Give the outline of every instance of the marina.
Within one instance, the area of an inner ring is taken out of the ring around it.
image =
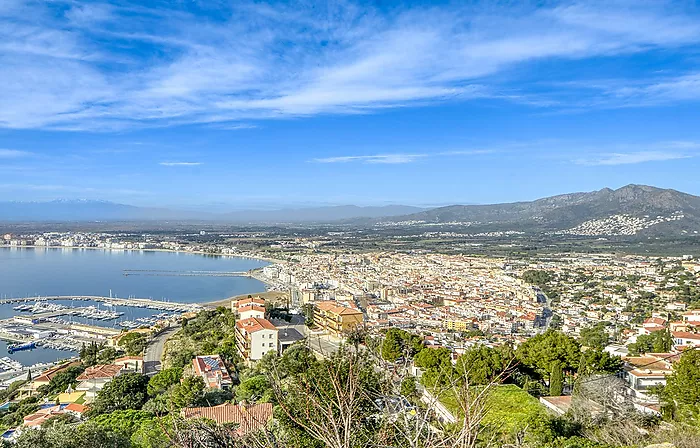
[[[9,361],[0,363],[0,379],[8,375],[18,376],[30,366],[74,357],[84,343],[92,341],[103,343],[124,330],[148,328],[186,312],[196,312],[202,309],[204,303],[240,294],[266,290],[264,284],[249,274],[269,263],[259,260],[163,252],[90,250],[47,248],[0,248],[0,351]],[[7,349],[33,343],[26,350]]]

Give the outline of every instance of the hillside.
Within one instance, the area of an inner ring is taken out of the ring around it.
[[[672,190],[640,185],[630,185],[614,190],[607,188],[593,192],[564,194],[533,201],[490,205],[454,205],[394,218],[391,222],[420,222],[428,224],[440,224],[459,223],[472,226],[493,227],[503,230],[539,231],[587,235],[607,235],[648,234],[668,232],[694,232],[700,230],[700,197]]]

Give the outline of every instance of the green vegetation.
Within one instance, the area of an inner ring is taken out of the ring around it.
[[[148,341],[148,337],[144,334],[136,331],[128,333],[119,340],[119,346],[125,350],[127,355],[132,356],[138,355],[142,354],[145,348]]]
[[[183,321],[182,329],[167,342],[165,365],[169,367],[176,367],[183,368],[190,365],[192,358],[198,354],[220,354],[232,371],[240,360],[235,348],[235,316],[229,308],[219,307],[214,310],[206,310],[199,313],[195,318]]]
[[[628,347],[630,354],[637,355],[647,353],[666,353],[673,347],[673,338],[668,330],[660,330],[647,335],[642,335],[638,336],[636,342],[628,345]]]

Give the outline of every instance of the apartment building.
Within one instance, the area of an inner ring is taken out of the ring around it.
[[[251,362],[259,360],[267,353],[271,351],[277,352],[278,348],[278,329],[270,322],[264,318],[252,317],[251,318],[243,319],[236,322],[236,339],[238,352],[247,362]]]
[[[258,318],[263,319],[265,316],[265,300],[258,298],[248,298],[232,302],[231,306],[233,311],[237,316],[241,320],[252,318]]]
[[[314,313],[314,323],[330,333],[337,335],[341,335],[350,331],[363,324],[364,318],[363,314],[360,310],[346,307],[340,305],[336,302],[330,301],[316,303]]]

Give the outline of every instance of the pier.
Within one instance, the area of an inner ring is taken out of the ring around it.
[[[128,269],[123,271],[123,276],[199,276],[222,277],[252,277],[252,271],[235,271],[231,272],[217,271],[189,271],[167,270],[146,270]]]
[[[79,296],[41,296],[18,298],[10,298],[0,299],[0,304],[4,304],[30,302],[57,301],[57,300],[76,301],[86,301],[90,300],[118,306],[124,306],[159,310],[185,312],[194,311],[198,311],[202,309],[202,305],[194,303],[188,303],[174,302],[141,298],[121,298],[97,296],[88,296],[83,295]]]

